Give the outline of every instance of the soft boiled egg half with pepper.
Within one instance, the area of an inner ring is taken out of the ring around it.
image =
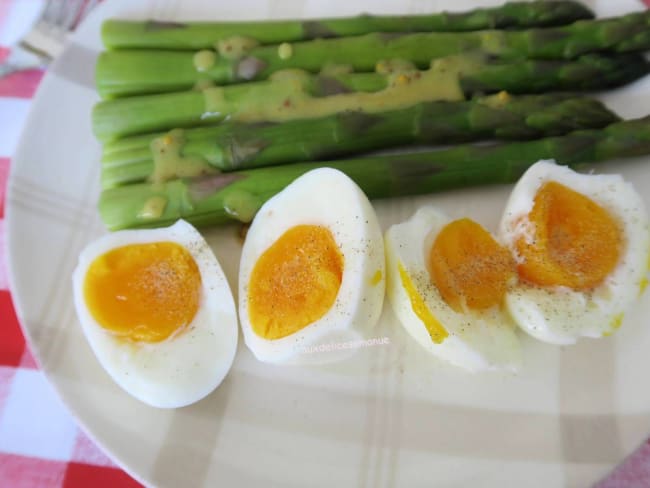
[[[503,307],[503,300],[507,290],[516,284],[515,263],[509,251],[478,223],[466,218],[453,221],[437,209],[429,206],[420,209],[407,221],[390,227],[386,233],[385,240],[388,268],[388,296],[395,314],[408,333],[431,354],[470,371],[495,370],[517,371],[521,362],[521,352],[515,325]]]
[[[292,364],[334,361],[351,355],[353,342],[366,339],[381,314],[385,288],[385,259],[381,230],[373,208],[362,190],[345,173],[329,168],[320,168],[305,173],[264,204],[256,215],[247,234],[241,255],[239,281],[239,316],[246,344],[259,361]]]
[[[390,227],[385,238],[388,263],[388,295],[397,317],[409,333],[433,355],[470,370],[499,369],[516,370],[521,360],[515,325],[539,340],[557,344],[571,344],[581,337],[600,337],[609,335],[621,325],[624,313],[647,284],[650,237],[648,218],[642,198],[621,176],[580,174],[550,161],[539,161],[524,174],[514,188],[503,214],[498,237],[494,237],[478,224],[467,218],[453,221],[433,207],[423,207],[409,221]]]
[[[506,206],[500,227],[500,237],[510,248],[517,264],[519,285],[507,292],[506,305],[512,317],[523,330],[542,341],[558,344],[571,344],[581,337],[597,338],[611,334],[621,325],[623,314],[647,284],[648,258],[650,243],[648,217],[643,200],[633,187],[619,175],[580,174],[550,161],[540,161],[531,167],[517,183]]]
[[[194,403],[212,392],[222,381],[231,367],[236,351],[238,331],[235,304],[224,274],[211,249],[196,229],[184,221],[179,221],[170,227],[150,230],[126,230],[109,234],[92,243],[83,250],[73,277],[74,302],[83,331],[101,365],[119,386],[138,399],[154,407],[173,408]]]

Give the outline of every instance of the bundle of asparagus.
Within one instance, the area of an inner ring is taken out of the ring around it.
[[[649,65],[641,55],[633,54],[611,57],[596,55],[587,55],[572,61],[555,61],[525,60],[514,62],[504,62],[487,58],[483,55],[469,54],[438,60],[428,71],[407,71],[396,76],[373,73],[350,74],[327,77],[315,76],[291,72],[267,81],[209,88],[202,91],[191,91],[132,97],[101,102],[94,108],[93,119],[95,134],[100,140],[109,141],[120,137],[172,128],[181,128],[212,124],[226,119],[245,122],[279,122],[328,116],[345,111],[357,111],[374,113],[406,107],[414,103],[436,101],[461,101],[473,94],[505,90],[511,93],[535,93],[553,90],[579,90],[602,89],[623,84],[647,73]]]
[[[268,78],[272,73],[286,69],[301,69],[316,74],[328,63],[347,66],[358,72],[372,71],[383,59],[407,60],[418,68],[426,68],[432,60],[469,51],[483,52],[506,59],[572,59],[586,53],[597,52],[629,52],[650,49],[650,12],[642,12],[612,19],[581,21],[567,26],[516,31],[488,30],[460,33],[438,32],[403,34],[377,32],[359,36],[307,41],[277,46],[258,46],[255,39],[238,37],[223,41],[216,51],[205,50],[203,63],[192,51],[144,50],[110,51],[103,53],[98,62],[97,75],[98,91],[105,97],[189,89],[200,80],[209,80],[220,85]],[[236,53],[230,54],[225,50],[229,47]]]
[[[306,170],[323,165],[334,166],[349,174],[374,199],[395,194],[414,194],[479,182],[510,181],[536,160],[553,156],[568,164],[600,160],[623,154],[650,152],[647,135],[649,121],[623,122],[599,102],[579,95],[548,92],[599,90],[619,86],[646,75],[650,67],[642,52],[650,48],[650,14],[646,12],[597,21],[583,5],[570,1],[545,2],[515,3],[463,13],[400,17],[362,17],[303,21],[216,23],[178,23],[106,21],[102,35],[107,50],[99,58],[96,80],[99,93],[104,99],[93,110],[93,130],[103,144],[101,214],[109,229],[163,225],[179,216],[200,224],[220,223],[231,218],[249,222],[260,204]],[[409,144],[455,143],[491,139],[542,139],[481,148],[463,146],[442,152],[313,163],[309,162]],[[642,134],[636,138],[622,138],[624,127]]]
[[[226,22],[195,22],[191,23],[109,20],[103,24],[102,37],[104,45],[109,49],[140,48],[169,49],[202,49],[211,48],[218,42],[233,36],[245,36],[254,38],[261,44],[275,44],[313,39],[352,36],[375,32],[456,32],[492,29],[519,28],[565,25],[578,20],[593,18],[593,13],[578,2],[561,0],[552,2],[512,2],[493,8],[478,8],[469,12],[453,13],[435,13],[427,15],[374,16],[366,15],[345,18],[278,21]]]
[[[564,94],[550,94],[513,97],[503,93],[459,102],[423,102],[404,109],[373,114],[358,111],[337,113],[323,118],[299,120],[282,123],[262,123],[253,127],[249,124],[235,123],[126,138],[107,146],[102,159],[102,183],[104,188],[145,181],[155,174],[157,182],[181,176],[171,171],[165,174],[157,172],[151,145],[173,151],[172,144],[181,138],[183,158],[202,158],[210,167],[223,171],[228,171],[327,158],[413,143],[444,144],[481,139],[528,139],[563,134],[574,129],[594,127],[599,128],[618,120],[617,116],[595,100]]]
[[[280,191],[297,177],[317,167],[326,166],[341,170],[354,180],[371,199],[421,194],[474,185],[515,182],[532,164],[541,159],[554,159],[572,167],[578,167],[583,163],[597,162],[615,158],[640,156],[650,154],[650,117],[614,123],[602,129],[575,131],[563,136],[485,146],[463,145],[445,150],[402,155],[377,156],[346,160],[300,163],[226,173],[192,179],[180,178],[161,184],[134,184],[103,191],[99,205],[101,217],[110,230],[135,227],[154,227],[168,225],[181,217],[199,226],[219,224],[234,220],[248,223],[264,202]],[[142,210],[153,207],[158,211],[143,214]]]

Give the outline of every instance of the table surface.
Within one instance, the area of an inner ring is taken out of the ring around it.
[[[11,161],[34,94],[44,74],[42,70],[28,70],[0,79],[0,412],[0,485],[15,488],[56,487],[134,487],[140,485],[110,460],[80,428],[61,402],[40,371],[26,344],[13,308],[7,280],[5,256],[4,196]],[[0,0],[0,62],[9,54],[10,48],[31,25],[42,7],[44,0]],[[635,488],[650,487],[650,440],[648,440],[606,479],[598,484],[598,488]],[[650,0],[643,1],[650,7]]]

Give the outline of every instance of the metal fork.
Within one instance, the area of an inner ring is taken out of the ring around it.
[[[47,0],[39,18],[31,29],[16,45],[11,47],[10,55],[0,66],[0,78],[17,71],[34,68],[44,68],[62,52],[69,35],[98,2],[98,0]]]

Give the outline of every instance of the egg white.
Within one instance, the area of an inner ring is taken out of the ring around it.
[[[356,184],[342,172],[331,168],[320,168],[308,172],[295,180],[282,191],[265,203],[256,215],[248,232],[242,252],[239,277],[239,316],[246,344],[258,360],[266,362],[296,364],[327,362],[341,359],[351,353],[353,349],[344,346],[353,341],[364,339],[377,322],[381,313],[385,291],[385,259],[381,230],[374,210],[366,196]],[[344,260],[341,284],[334,303],[324,316],[289,336],[270,340],[255,334],[249,319],[248,287],[253,269],[261,255],[284,233],[295,226],[304,224],[323,226],[330,230]],[[328,349],[324,354],[315,354],[320,346]]]
[[[430,277],[427,263],[429,252],[438,234],[451,219],[432,206],[421,207],[408,221],[389,227],[385,236],[388,275],[387,282],[387,292],[392,308],[403,327],[424,349],[434,356],[470,371],[493,370],[517,371],[521,364],[521,350],[515,327],[508,314],[496,307],[481,311],[457,312],[446,303]],[[449,335],[440,343],[434,343],[425,325],[415,312],[408,293],[402,283],[399,271],[400,262],[434,318],[445,328]]]
[[[162,408],[177,408],[196,402],[210,393],[223,381],[233,363],[238,339],[238,330],[235,304],[225,276],[213,252],[198,231],[185,221],[180,220],[170,227],[147,230],[125,230],[106,235],[87,246],[79,256],[79,263],[73,274],[73,287],[74,303],[82,329],[94,353],[102,366],[117,384],[134,397],[151,406]],[[201,292],[198,311],[190,324],[183,330],[158,343],[133,342],[116,336],[99,325],[90,312],[84,300],[84,281],[89,267],[96,258],[116,248],[132,244],[141,244],[155,242],[174,242],[184,247],[196,261],[201,277]]]
[[[510,313],[521,329],[537,339],[554,344],[574,344],[579,337],[600,337],[611,334],[620,326],[623,313],[638,296],[647,275],[650,240],[647,212],[643,200],[630,183],[624,181],[620,175],[579,174],[566,167],[557,165],[552,161],[540,161],[531,167],[516,184],[507,203],[500,226],[499,236],[508,245],[519,262],[523,259],[516,251],[515,244],[521,235],[530,238],[532,225],[526,218],[533,207],[535,195],[544,183],[554,181],[564,185],[586,196],[609,211],[622,225],[625,241],[625,248],[617,266],[601,285],[590,293],[573,290],[567,287],[540,287],[523,283],[506,295],[506,304]]]

